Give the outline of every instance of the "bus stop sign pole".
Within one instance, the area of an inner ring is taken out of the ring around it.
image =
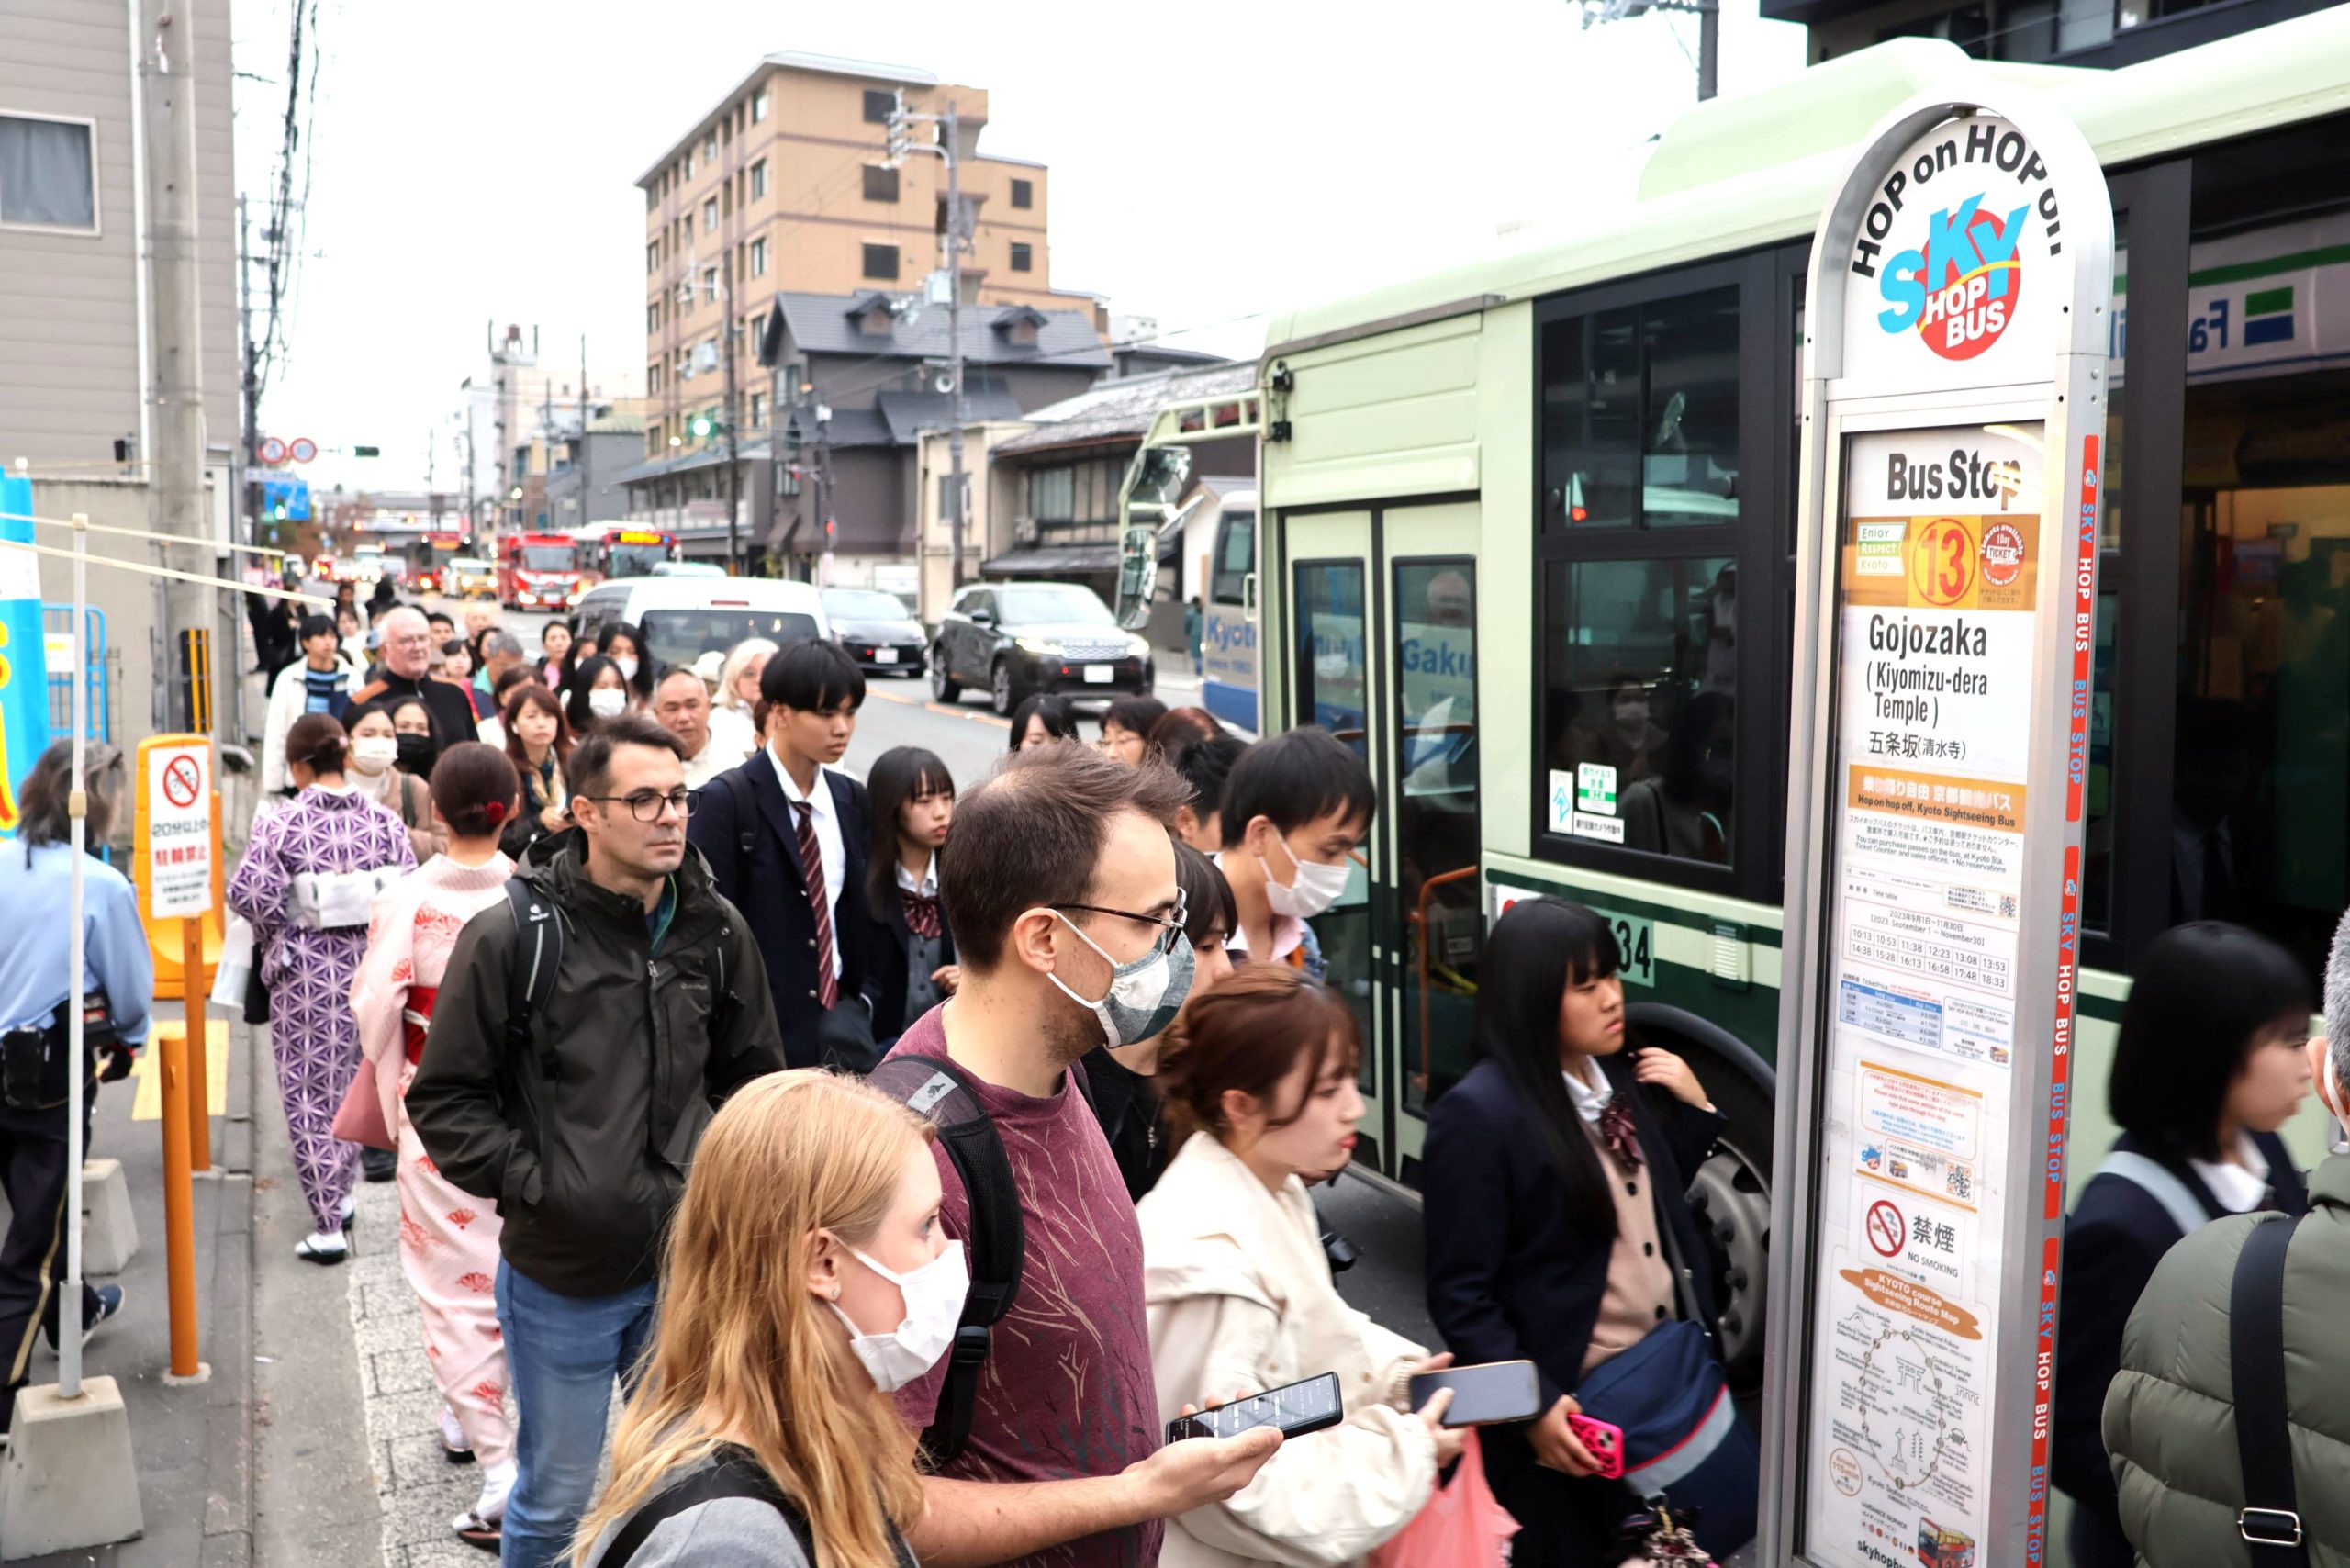
[[[1914,98],[1878,124],[1853,162],[1815,233],[1808,280],[1785,924],[1761,1560],[1774,1568],[2036,1568],[2047,1560],[2047,1484],[2078,920],[2112,272],[2112,212],[2098,160],[2070,120],[2029,92],[1997,84],[1981,96]]]

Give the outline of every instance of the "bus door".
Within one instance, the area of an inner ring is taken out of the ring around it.
[[[1318,722],[1357,751],[1371,769],[1381,801],[1360,867],[1337,905],[1313,922],[1331,983],[1356,1007],[1366,1047],[1360,1083],[1368,1106],[1361,1132],[1378,1170],[1408,1178],[1419,1159],[1427,1099],[1466,1071],[1482,932],[1476,684],[1477,507],[1449,504],[1290,517],[1283,521],[1281,633],[1288,640],[1292,687],[1280,710],[1289,723]]]

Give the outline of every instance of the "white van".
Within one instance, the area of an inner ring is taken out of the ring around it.
[[[762,637],[779,643],[805,637],[830,638],[831,629],[818,588],[801,582],[754,577],[651,577],[606,581],[584,595],[576,612],[578,634],[598,639],[622,622],[640,628],[654,668],[690,664],[708,651],[724,652],[746,638]]]

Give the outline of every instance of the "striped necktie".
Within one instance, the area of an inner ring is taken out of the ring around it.
[[[812,803],[805,801],[791,801],[797,817],[799,856],[814,921],[818,1000],[822,1007],[829,1012],[837,1000],[837,978],[834,972],[834,937],[821,848],[812,822]]]

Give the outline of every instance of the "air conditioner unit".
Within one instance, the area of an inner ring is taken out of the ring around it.
[[[1039,528],[1035,520],[1029,517],[1015,518],[1014,528],[1015,542],[1021,544],[1035,544],[1039,537]]]
[[[718,353],[716,342],[705,342],[696,345],[693,351],[693,365],[698,372],[716,368],[718,362]]]
[[[692,281],[689,279],[679,284],[677,293],[677,303],[682,306],[690,307],[694,302],[695,290]]]

